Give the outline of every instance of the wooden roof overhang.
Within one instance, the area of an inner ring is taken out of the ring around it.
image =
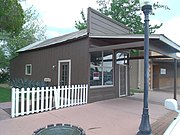
[[[90,47],[89,52],[99,51],[106,50],[132,50],[130,49],[144,50],[144,35],[142,34],[126,34],[128,35],[110,36],[90,36],[91,42],[92,43]],[[150,51],[153,51],[161,54],[164,56],[173,58],[177,59],[178,58],[176,55],[177,52],[180,52],[180,46],[175,43],[163,35],[159,34],[154,34],[149,36],[149,47]],[[98,40],[102,42],[97,42]],[[161,55],[160,57],[162,57]]]

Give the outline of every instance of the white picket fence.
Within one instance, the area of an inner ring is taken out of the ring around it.
[[[13,118],[19,116],[25,115],[42,112],[44,111],[48,111],[53,109],[57,109],[67,107],[78,105],[86,104],[87,103],[88,95],[88,85],[74,85],[70,86],[54,87],[31,88],[33,89],[27,88],[28,89],[21,88],[23,89],[16,88],[12,88],[12,100],[11,117]]]

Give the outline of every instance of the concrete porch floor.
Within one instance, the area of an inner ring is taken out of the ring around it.
[[[52,124],[64,123],[79,126],[84,129],[87,135],[134,135],[137,133],[140,123],[142,111],[142,104],[143,106],[142,97],[143,94],[139,94],[133,96],[114,99],[103,101],[93,103],[80,106],[77,106],[63,109],[55,110],[47,112],[14,118],[8,118],[0,121],[0,135],[30,135],[36,130],[45,126]],[[150,120],[151,124],[157,122],[161,118],[169,113],[169,111],[165,109],[163,105],[163,101],[161,102],[159,98],[155,96],[158,95],[156,92],[150,92],[149,95],[150,100],[149,104],[150,116]],[[162,96],[159,97],[163,97],[162,100],[165,98],[171,98],[171,93],[167,94],[162,92],[158,94]],[[159,99],[155,101],[151,101],[152,98],[154,100],[158,98]]]

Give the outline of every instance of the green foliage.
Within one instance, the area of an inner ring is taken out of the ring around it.
[[[1,71],[0,74],[0,83],[7,83],[9,79],[9,72]]]
[[[9,36],[6,36],[6,42],[4,42],[3,46],[5,51],[8,53],[9,57],[9,59],[11,59],[17,55],[16,51],[23,47],[24,47],[37,41],[44,40],[46,38],[44,34],[46,30],[45,26],[43,26],[41,21],[39,21],[38,16],[38,15],[35,10],[31,9],[33,8],[28,8],[25,12],[25,22],[22,28],[22,29],[18,35],[14,35],[13,37]]]
[[[132,29],[132,33],[136,34],[140,34],[144,33],[143,22],[141,18],[141,14],[140,9],[139,0],[101,0],[97,0],[97,2],[99,5],[99,6],[98,10],[105,15],[127,26]],[[75,21],[75,28],[77,28],[79,30],[86,28],[87,28],[87,22],[84,16],[83,10],[82,12],[81,10],[82,21]],[[153,8],[156,9],[163,8],[161,9],[169,10],[169,7],[165,5],[160,5],[158,2],[153,4]],[[159,25],[150,25],[150,33],[155,33],[155,30],[159,29],[162,25],[162,23]],[[152,13],[153,16],[156,13]]]
[[[99,0],[97,1],[100,7],[98,10],[102,13],[106,15],[111,17],[113,19],[127,26],[132,29],[132,33],[136,34],[140,34],[144,33],[144,29],[143,22],[140,16],[141,13],[139,12],[140,10],[139,0],[111,0],[110,6],[108,8],[108,5],[106,1]],[[162,25],[163,24],[157,25],[157,24],[153,26],[150,25],[150,33],[155,33],[155,30],[160,28]],[[155,6],[153,7],[160,8],[162,7],[158,4],[160,3],[157,3],[153,5]]]
[[[19,0],[0,0],[0,32],[4,32],[4,31],[8,33],[15,34],[19,33],[19,32],[21,29],[24,23],[24,12],[22,8],[22,7],[18,1]]]
[[[14,88],[29,88],[36,87],[34,88],[39,87],[45,87],[48,85],[43,81],[39,81],[24,79],[20,79],[14,78],[16,79],[12,79],[10,82],[11,86]]]
[[[0,68],[2,71],[6,69],[7,65],[9,64],[7,56],[6,57],[5,53],[1,47],[0,49]]]
[[[11,101],[11,89],[7,88],[0,87],[0,102],[7,102]]]
[[[41,24],[43,22],[38,19],[38,15],[36,11],[31,8],[33,7],[26,9],[24,12],[19,2],[17,1],[25,1],[23,0],[0,0],[0,51],[0,71],[3,72],[3,75],[8,74],[9,61],[17,55],[16,51],[20,49],[21,48],[40,40],[44,40],[46,38],[44,34],[46,30],[45,26]]]
[[[86,20],[83,10],[80,12],[82,18],[82,22],[80,21],[75,21],[75,28],[77,28],[79,30],[86,29],[87,27],[87,20],[86,22],[87,18]]]

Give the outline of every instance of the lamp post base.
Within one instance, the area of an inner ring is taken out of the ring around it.
[[[149,120],[148,108],[143,108],[143,112],[141,122],[139,129],[139,133],[138,131],[137,135],[152,135],[152,132]]]

